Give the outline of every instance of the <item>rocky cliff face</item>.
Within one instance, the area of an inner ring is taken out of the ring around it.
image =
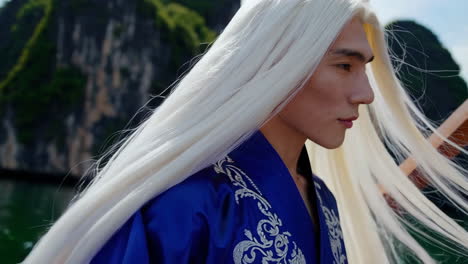
[[[111,134],[125,127],[133,116],[148,100],[151,95],[157,95],[174,81],[183,70],[182,65],[195,55],[203,52],[206,47],[199,44],[212,41],[232,17],[239,6],[239,1],[229,0],[174,1],[160,0],[12,0],[0,12],[0,53],[5,54],[5,60],[0,61],[0,167],[34,172],[83,174],[89,166],[89,162],[98,154]],[[133,125],[148,112],[143,109],[134,119]],[[159,102],[153,101],[153,106]]]

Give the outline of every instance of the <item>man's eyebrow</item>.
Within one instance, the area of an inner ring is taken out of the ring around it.
[[[366,63],[370,62],[374,60],[374,56],[373,56],[367,60],[366,59],[364,55],[360,52],[355,50],[343,48],[339,48],[341,49],[335,49],[330,51],[331,54],[334,55],[343,55],[349,57],[354,57],[361,61]]]

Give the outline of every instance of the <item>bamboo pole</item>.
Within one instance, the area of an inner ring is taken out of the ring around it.
[[[466,101],[452,113],[440,126],[437,130],[441,135],[453,141],[457,145],[463,148],[468,145],[468,100],[464,100]],[[416,185],[420,190],[428,186],[428,182],[416,169],[417,165],[413,158],[410,157],[400,164],[400,168]],[[460,151],[445,143],[442,138],[434,133],[429,137],[428,141],[445,156],[449,158],[452,158],[458,155]],[[398,205],[382,186],[379,185],[379,188],[389,204],[393,209],[398,209]]]
[[[455,141],[456,144],[462,147],[468,145],[468,100],[466,100],[461,106],[456,109],[456,111],[452,113],[448,119],[443,122],[443,123],[437,130],[441,135]],[[400,166],[401,170],[407,175],[409,175],[416,169],[417,165],[415,161],[410,157],[403,162]],[[436,134],[432,134],[429,138],[429,142],[436,148],[440,148],[445,149],[445,145],[443,139]],[[459,154],[459,151],[454,150],[458,152],[454,155],[450,155],[453,153],[446,153],[450,158]]]

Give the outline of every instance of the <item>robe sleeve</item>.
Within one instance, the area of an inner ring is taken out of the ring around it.
[[[91,264],[106,263],[118,264],[171,263],[205,263],[208,244],[208,229],[206,213],[200,210],[200,201],[187,195],[185,188],[173,188],[150,201],[133,215],[105,244],[92,259]]]

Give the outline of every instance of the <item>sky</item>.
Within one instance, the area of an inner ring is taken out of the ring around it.
[[[382,23],[386,24],[396,19],[411,19],[428,28],[436,34],[444,46],[449,50],[456,61],[460,66],[462,71],[461,75],[468,83],[468,0],[369,0]],[[6,2],[11,0],[0,0],[0,7]]]

